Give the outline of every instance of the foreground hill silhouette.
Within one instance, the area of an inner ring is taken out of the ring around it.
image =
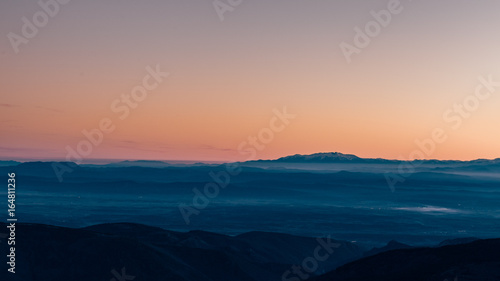
[[[36,224],[17,224],[16,275],[9,275],[4,267],[0,275],[0,280],[21,280],[26,281],[49,280],[112,280],[114,273],[124,274],[137,280],[164,280],[197,281],[246,280],[251,281],[282,280],[283,273],[295,264],[302,264],[304,259],[311,256],[318,243],[317,239],[276,233],[252,232],[236,236],[229,236],[200,231],[193,231],[185,233],[169,231],[159,228],[136,224],[123,223],[119,224],[105,224],[76,229]],[[392,241],[386,247],[396,249],[362,258],[365,254],[373,254],[351,243],[331,239],[339,245],[328,259],[319,263],[318,274],[337,269],[309,280],[323,281],[332,280],[395,280],[453,280],[457,275],[462,280],[500,280],[500,239],[478,240],[471,243],[444,246],[437,248],[419,248],[401,249],[409,246]],[[7,243],[0,243],[0,251],[7,252]]]
[[[106,224],[77,229],[35,224],[18,224],[16,228],[16,270],[15,279],[7,279],[8,275],[5,263],[0,274],[0,280],[22,280],[26,281],[45,280],[70,280],[74,281],[109,280],[113,278],[112,270],[120,272],[124,267],[127,275],[136,276],[136,280],[222,281],[245,280],[252,281],[281,280],[282,274],[294,264],[301,264],[304,258],[311,256],[318,243],[317,239],[276,233],[252,232],[236,236],[229,236],[200,231],[193,231],[185,233],[169,231],[159,228],[136,224]],[[331,239],[339,245],[327,260],[321,263],[318,273],[326,272],[362,256],[363,249],[351,243]],[[2,241],[0,248],[1,253],[7,253],[8,245]],[[1,229],[5,229],[6,224],[0,224]]]
[[[442,281],[446,280],[473,281],[489,281],[500,280],[500,239],[490,239],[486,240],[479,240],[465,244],[444,246],[437,248],[425,248],[393,250],[365,258],[342,266],[334,271],[313,279],[311,281],[359,281],[363,280],[378,281],[397,281],[401,280],[412,281]]]

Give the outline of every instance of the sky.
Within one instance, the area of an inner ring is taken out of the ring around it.
[[[449,0],[438,1],[384,0],[362,1],[235,0],[105,1],[6,0],[0,2],[0,159],[63,159],[76,153],[82,159],[125,159],[235,161],[278,158],[286,155],[336,151],[366,157],[409,159],[415,150],[423,151],[423,158],[463,160],[500,157],[500,72],[499,1],[479,1]],[[149,90],[137,101],[125,103],[121,98],[134,92],[137,97],[146,84]],[[439,142],[432,139],[435,129],[443,130]],[[283,109],[293,118],[283,119]]]

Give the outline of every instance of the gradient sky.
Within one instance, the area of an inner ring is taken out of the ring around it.
[[[285,107],[297,116],[284,131],[275,134],[274,139],[255,158],[275,158],[291,154],[336,151],[360,156],[405,159],[416,147],[414,140],[428,138],[436,127],[444,128],[449,138],[428,158],[455,159],[500,158],[500,89],[484,102],[455,131],[442,117],[443,113],[472,94],[479,83],[478,77],[491,75],[495,81],[500,81],[500,39],[498,35],[500,2],[495,0],[401,1],[402,11],[348,64],[339,46],[342,41],[352,44],[356,26],[363,27],[373,19],[369,11],[385,9],[390,1],[245,0],[231,12],[226,12],[221,23],[211,0],[73,1],[61,6],[59,12],[15,53],[7,36],[11,32],[21,35],[22,17],[30,19],[41,9],[36,1],[6,0],[0,2],[0,88],[0,159],[63,159],[66,155],[65,146],[74,146],[83,139],[82,130],[98,128],[101,118],[110,117],[116,126],[115,131],[105,135],[103,143],[95,148],[89,158],[186,160],[246,160],[237,150],[239,144],[269,125],[274,109]],[[171,75],[122,121],[110,109],[111,102],[141,83],[148,66],[158,65]]]

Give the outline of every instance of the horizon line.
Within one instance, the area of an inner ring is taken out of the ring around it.
[[[336,152],[316,152],[318,153],[304,154],[290,154],[276,158],[260,159],[232,160],[207,160],[185,159],[144,159],[122,158],[92,158],[84,159],[82,165],[91,164],[105,164],[115,163],[123,161],[147,161],[170,162],[177,162],[177,164],[194,164],[198,163],[209,164],[218,164],[233,163],[255,161],[269,161],[276,160],[287,157],[300,155],[301,156],[308,156],[318,154],[326,154],[335,153],[343,155],[351,155],[363,159],[377,159],[393,161],[403,161],[401,162],[410,161],[452,161],[467,162],[479,160],[493,160],[500,159],[500,157],[492,158],[476,158],[464,160],[452,159],[439,159],[435,158],[415,159],[400,159],[394,158],[392,159],[380,157],[361,157],[355,154]],[[43,157],[31,158],[19,157],[9,158],[0,156],[0,161],[30,162],[75,162],[73,161],[69,161],[65,158],[52,158],[48,157],[44,158]]]

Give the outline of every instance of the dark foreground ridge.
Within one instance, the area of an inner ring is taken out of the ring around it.
[[[422,248],[393,250],[358,260],[340,267],[334,271],[313,279],[312,281],[359,281],[363,280],[378,281],[445,281],[491,281],[500,280],[500,239],[479,240],[464,244],[443,246],[436,248]]]
[[[301,271],[313,280],[437,280],[442,281],[459,275],[459,280],[500,280],[500,239],[480,240],[466,244],[450,245],[437,248],[413,248],[392,240],[385,248],[390,251],[379,253],[382,248],[369,251],[349,242],[264,232],[251,232],[236,236],[229,236],[201,231],[182,233],[138,224],[121,223],[99,225],[76,229],[37,224],[17,224],[16,229],[16,274],[8,273],[5,262],[0,276],[0,280],[21,280],[25,281],[52,280],[86,281],[91,280],[156,280],[209,281],[239,280],[258,281],[277,280],[305,280],[292,272],[294,265],[303,266],[306,260],[318,266],[314,272]],[[9,246],[3,240],[0,246],[1,253],[6,253]],[[318,254],[325,260],[317,260],[316,249]],[[0,228],[5,228],[6,224],[0,223]]]
[[[318,274],[330,271],[341,265],[362,257],[364,250],[354,244],[342,241],[323,239],[319,242],[316,238],[302,237],[278,233],[252,232],[236,236],[229,236],[200,231],[193,231],[185,233],[169,231],[159,228],[136,224],[122,223],[118,224],[105,224],[77,229],[36,224],[17,224],[16,229],[16,274],[8,273],[6,263],[3,262],[0,280],[46,281],[55,280],[87,281],[91,280],[140,281],[178,280],[187,281],[254,281],[281,280],[283,274],[295,264],[301,264],[306,257],[313,256],[314,250],[322,245],[335,243],[335,247],[324,262],[319,263]],[[8,253],[8,245],[3,240],[0,246],[0,253]],[[6,225],[0,222],[0,228],[5,229]],[[323,249],[321,255],[328,253]]]

